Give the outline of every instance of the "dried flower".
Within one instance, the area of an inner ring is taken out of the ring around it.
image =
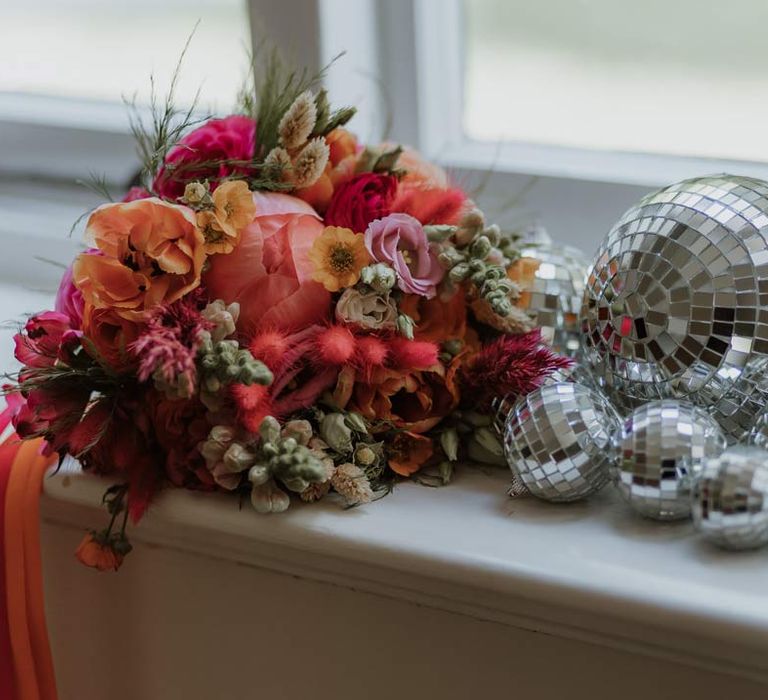
[[[309,421],[302,419],[297,419],[286,422],[280,434],[285,438],[292,437],[301,445],[307,446],[312,438],[313,434],[312,426]]]
[[[378,293],[383,294],[390,290],[395,286],[397,279],[394,269],[385,263],[374,263],[376,264],[366,266],[361,270],[360,279],[363,283],[369,286]]]
[[[212,341],[217,342],[234,335],[240,310],[240,305],[236,302],[227,305],[223,300],[217,299],[206,306],[201,312],[201,316],[211,324],[210,335]]]
[[[324,172],[329,158],[329,148],[324,139],[320,137],[310,140],[298,155],[293,162],[292,181],[296,188],[305,188],[310,186],[317,181]]]
[[[364,472],[357,466],[351,463],[347,462],[337,467],[331,479],[332,486],[349,504],[354,505],[362,504],[371,502],[373,498],[373,492],[369,481]]]
[[[507,334],[522,334],[530,332],[534,327],[533,321],[526,313],[514,306],[510,306],[506,315],[500,316],[486,299],[478,298],[473,301],[470,306],[477,320]]]
[[[279,177],[284,181],[290,181],[291,175],[292,163],[290,154],[283,147],[274,147],[267,155],[264,160],[264,165],[266,170],[273,173],[275,177]]]
[[[325,477],[322,481],[311,484],[303,491],[299,494],[301,499],[305,502],[313,502],[318,500],[325,496],[330,491],[331,485],[331,479],[336,469],[332,459],[319,453],[318,455],[321,460],[325,473]]]
[[[257,512],[264,514],[284,512],[290,506],[290,497],[272,479],[262,484],[253,487],[251,493],[251,501],[254,508]]]
[[[182,199],[183,202],[191,206],[196,206],[210,204],[212,201],[210,195],[210,188],[207,182],[202,183],[197,181],[189,183],[185,186],[184,193]]]
[[[278,126],[278,133],[281,144],[288,150],[295,150],[302,146],[309,138],[316,124],[317,114],[314,97],[308,89],[299,95],[290,106],[281,119]]]
[[[373,291],[364,293],[354,288],[347,288],[342,294],[337,303],[335,313],[337,320],[347,323],[352,323],[367,329],[395,329],[397,321],[397,308],[388,293],[382,294]]]
[[[348,425],[344,413],[329,413],[324,416],[320,422],[320,434],[323,440],[328,444],[330,448],[341,454],[349,454],[352,450],[352,430]]]
[[[111,540],[102,536],[102,533],[89,532],[82,540],[75,553],[76,558],[84,565],[98,570],[102,572],[111,571],[117,571],[123,562],[125,552],[121,553],[116,551]]]

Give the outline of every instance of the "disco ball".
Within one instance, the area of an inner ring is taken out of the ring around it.
[[[752,428],[748,436],[748,444],[768,450],[768,410],[759,416]]]
[[[580,349],[579,317],[584,289],[584,282],[589,261],[579,249],[568,246],[560,246],[549,243],[525,243],[520,248],[520,258],[510,267],[509,276],[521,286],[521,294],[516,306],[528,314],[541,330],[544,339],[556,352],[573,357]]]
[[[623,423],[619,437],[619,459],[612,471],[613,480],[620,494],[634,510],[647,517],[660,520],[673,520],[689,517],[691,510],[691,488],[696,475],[700,473],[705,458],[719,455],[726,448],[726,440],[720,427],[704,410],[686,402],[668,399],[648,403],[636,409]]]
[[[736,446],[728,449],[718,457],[707,461],[702,474],[695,484],[693,492],[693,514],[695,527],[710,541],[724,548],[737,550],[754,548],[768,543],[768,464],[765,451],[756,447]]]
[[[535,496],[547,501],[562,502],[578,500],[602,488],[609,480],[609,467],[615,457],[612,438],[620,423],[619,416],[603,396],[579,384],[564,382],[540,387],[516,402],[504,425],[503,439],[506,459],[516,478]]]
[[[586,361],[593,367],[596,377],[616,403],[631,408],[651,399],[684,398],[727,415],[737,414],[735,420],[723,424],[733,440],[740,436],[749,411],[750,362],[768,354],[768,231],[768,183],[753,178],[719,175],[683,181],[647,196],[623,215],[601,244],[587,278],[581,317],[582,340]]]

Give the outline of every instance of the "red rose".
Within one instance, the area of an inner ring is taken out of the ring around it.
[[[357,233],[363,233],[371,221],[385,217],[391,213],[391,207],[397,193],[397,180],[394,176],[372,173],[362,173],[336,188],[325,215],[325,225],[330,226],[337,226],[350,229]]]
[[[212,191],[222,179],[236,173],[244,173],[249,170],[245,164],[237,165],[227,161],[251,161],[254,155],[256,122],[248,117],[237,115],[233,115],[222,119],[213,119],[188,134],[168,154],[153,183],[152,189],[159,196],[173,200],[183,195],[186,184],[192,181],[209,179]]]

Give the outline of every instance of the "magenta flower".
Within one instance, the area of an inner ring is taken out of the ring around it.
[[[72,270],[72,265],[70,265],[63,274],[56,296],[55,303],[55,311],[62,314],[66,315],[69,319],[70,324],[73,329],[79,330],[82,326],[84,302],[82,294],[78,288],[74,285]]]
[[[383,218],[372,221],[365,231],[365,244],[372,257],[378,262],[387,264],[393,267],[397,275],[397,285],[403,292],[431,298],[436,295],[436,286],[442,279],[445,272],[431,249],[422,225],[418,220],[408,214],[394,213]]]

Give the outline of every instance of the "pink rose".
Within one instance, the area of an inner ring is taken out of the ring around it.
[[[186,135],[167,155],[163,166],[158,173],[151,188],[158,195],[168,199],[175,200],[183,195],[186,184],[191,181],[208,179],[213,191],[221,180],[235,173],[248,173],[248,166],[244,164],[233,164],[224,161],[251,161],[254,155],[256,124],[254,120],[244,116],[233,115],[222,119],[213,119]]]
[[[84,302],[82,294],[78,288],[74,284],[71,264],[64,273],[60,282],[55,301],[55,311],[67,316],[72,328],[80,330],[82,324]]]
[[[395,213],[370,223],[365,232],[365,244],[372,257],[378,262],[389,264],[394,268],[398,278],[397,285],[403,292],[431,298],[436,295],[436,286],[444,277],[444,270],[430,248],[424,229],[420,222],[408,214]]]
[[[343,183],[336,189],[325,213],[325,225],[351,229],[355,233],[363,232],[370,223],[391,213],[398,187],[395,176],[372,173],[362,173]]]
[[[241,232],[240,241],[232,254],[216,254],[210,258],[210,269],[205,273],[203,281],[211,299],[223,299],[226,303],[240,302],[238,329],[242,332],[251,332],[258,328],[268,327],[285,330],[299,330],[328,319],[330,310],[330,295],[322,285],[312,280],[313,267],[307,254],[315,238],[321,234],[324,228],[321,219],[310,205],[295,197],[277,193],[253,193],[257,213],[253,222]]]

